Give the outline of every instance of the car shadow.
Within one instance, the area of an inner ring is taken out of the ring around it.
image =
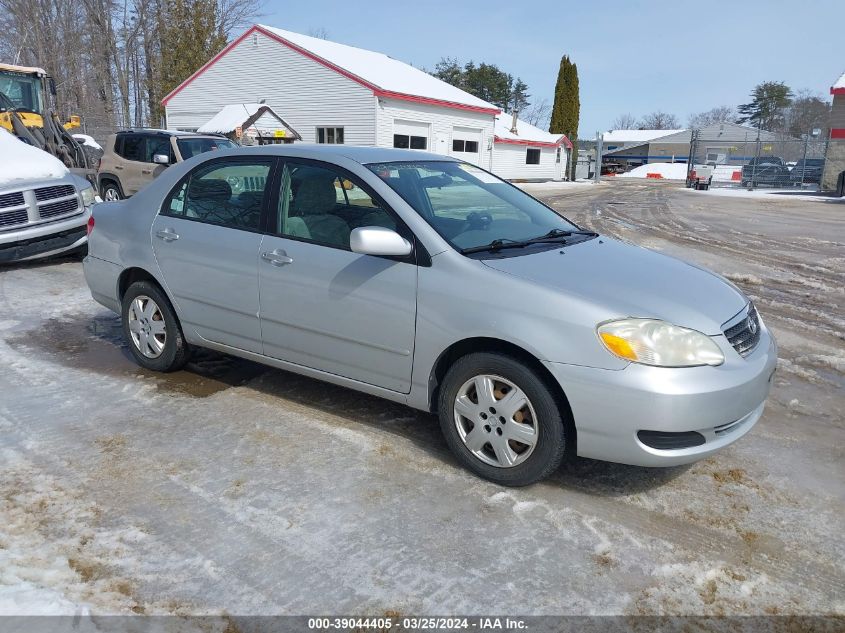
[[[48,356],[51,361],[112,376],[129,378],[138,377],[151,379],[158,391],[186,397],[203,398],[215,395],[234,387],[247,387],[269,397],[316,410],[322,422],[342,426],[366,426],[382,434],[392,435],[410,442],[430,456],[455,468],[461,468],[443,439],[437,416],[371,395],[229,355],[203,349],[195,349],[190,361],[183,370],[168,374],[147,371],[135,363],[124,340],[119,316],[103,311],[92,319],[90,315],[68,316],[44,321],[39,329],[18,331],[5,341],[13,347],[24,347],[28,352]],[[545,481],[571,491],[611,497],[631,495],[664,485],[685,472],[690,467],[644,468],[574,457]]]

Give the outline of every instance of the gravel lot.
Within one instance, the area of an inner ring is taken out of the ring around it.
[[[156,375],[137,368],[122,343],[118,319],[90,300],[77,259],[0,270],[0,612],[186,613],[615,614],[845,614],[845,479],[843,429],[845,425],[845,204],[800,199],[723,197],[664,183],[610,182],[595,186],[528,186],[579,224],[701,264],[729,277],[752,297],[780,343],[782,359],[765,415],[748,437],[718,455],[690,467],[650,470],[579,459],[544,483],[513,491],[481,481],[458,467],[441,439],[435,417],[370,397],[229,357],[204,353],[177,375]]]

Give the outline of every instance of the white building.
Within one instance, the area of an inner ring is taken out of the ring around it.
[[[561,144],[570,144],[565,137],[557,138],[520,121],[516,134],[510,133],[510,125],[496,124],[500,109],[418,69],[383,54],[257,24],[246,31],[164,98],[168,130],[196,130],[228,105],[246,102],[267,103],[307,142],[398,147],[425,150],[466,160],[510,179],[559,178],[565,166],[565,152],[559,165],[553,161]]]

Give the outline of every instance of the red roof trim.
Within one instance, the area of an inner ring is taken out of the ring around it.
[[[830,91],[831,95],[845,95],[845,87],[839,88],[837,88],[831,87]]]
[[[830,130],[830,139],[845,139],[845,128],[834,128]]]
[[[258,29],[257,25],[247,30],[240,36],[231,42],[212,58],[179,85],[175,88],[162,99],[161,103],[166,106],[170,99],[190,84],[207,70],[232,49],[247,37]]]
[[[535,146],[540,147],[557,147],[563,144],[569,149],[572,149],[572,144],[566,135],[562,135],[560,139],[555,143],[549,142],[532,141],[525,139],[515,139],[503,138],[498,136],[494,136],[494,142],[498,143]]]
[[[495,115],[500,113],[500,109],[476,106],[384,90],[375,85],[289,41],[274,33],[263,28],[258,25],[254,25],[226,47],[187,79],[162,99],[162,104],[166,105],[169,100],[192,82],[249,35],[255,32],[259,32],[279,43],[363,86],[373,91],[376,96],[450,108]]]

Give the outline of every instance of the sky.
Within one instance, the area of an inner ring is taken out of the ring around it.
[[[330,40],[378,51],[415,66],[431,69],[443,57],[491,63],[527,82],[532,99],[552,99],[561,55],[567,54],[578,65],[581,103],[579,138],[594,138],[596,132],[607,130],[618,115],[628,113],[638,117],[658,109],[675,114],[685,126],[689,115],[721,105],[737,105],[749,101],[749,93],[760,81],[783,81],[795,90],[808,89],[830,100],[829,88],[845,70],[845,0],[745,0],[741,2],[664,0],[630,1],[460,0],[369,2],[318,0],[299,2],[267,0],[259,22],[304,34],[322,29]]]

